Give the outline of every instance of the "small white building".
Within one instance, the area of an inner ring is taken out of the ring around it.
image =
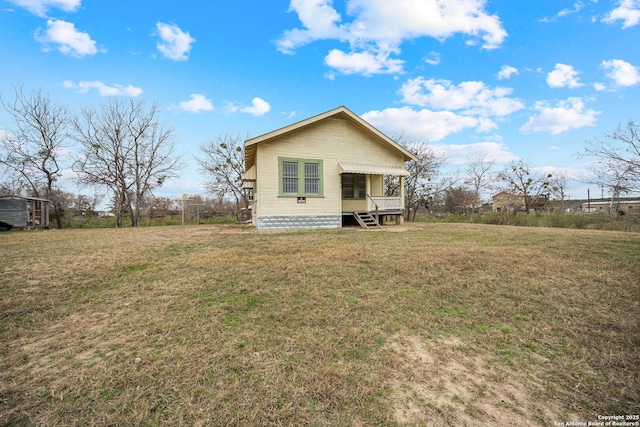
[[[640,215],[640,200],[621,200],[617,201],[582,202],[582,211],[586,213],[591,213],[616,214],[619,212],[623,212],[626,214],[631,214]]]

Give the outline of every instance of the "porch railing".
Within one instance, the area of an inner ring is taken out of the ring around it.
[[[372,211],[376,209],[376,207],[381,211],[395,210],[399,210],[403,209],[402,202],[400,197],[376,197],[367,195],[368,199],[369,210]]]

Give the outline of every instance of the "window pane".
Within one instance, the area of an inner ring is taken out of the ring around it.
[[[359,175],[357,176],[358,184],[358,199],[362,199],[366,198],[366,176],[364,175]]]
[[[288,194],[297,194],[298,192],[298,178],[283,178],[283,193]]]
[[[319,178],[319,164],[317,163],[305,163],[305,177],[308,178]]]
[[[298,163],[296,162],[290,162],[284,161],[283,164],[283,176],[288,177],[297,177],[298,175]]]
[[[282,171],[283,181],[282,190],[284,194],[298,194],[298,162],[282,161]]]
[[[319,183],[320,183],[319,179],[313,178],[306,178],[305,181],[305,193],[308,194],[319,194]]]
[[[305,194],[320,194],[320,179],[319,181],[320,174],[319,163],[304,163],[305,185]]]
[[[353,175],[351,174],[343,174],[342,177],[342,182],[343,198],[346,199],[353,199],[354,197],[354,182]]]

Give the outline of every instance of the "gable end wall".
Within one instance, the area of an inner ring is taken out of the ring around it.
[[[258,175],[257,180],[255,219],[260,230],[261,219],[279,217],[297,218],[301,217],[334,218],[328,222],[337,221],[341,224],[341,188],[339,163],[343,162],[404,167],[404,159],[401,154],[384,145],[349,120],[337,118],[330,118],[282,136],[276,140],[261,142],[257,148],[256,162]],[[296,197],[279,197],[278,166],[278,157],[282,157],[323,160],[323,170],[324,192],[323,197],[307,197],[305,204],[297,203]],[[310,218],[310,223],[316,222]],[[262,223],[267,227],[267,222]]]

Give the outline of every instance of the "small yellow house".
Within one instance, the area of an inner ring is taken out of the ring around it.
[[[253,192],[252,223],[260,230],[322,228],[338,228],[350,223],[359,224],[364,228],[379,227],[385,217],[395,217],[397,222],[401,222],[404,214],[404,204],[403,179],[409,174],[403,165],[406,161],[417,160],[414,155],[345,107],[339,107],[329,111],[245,141],[245,172],[243,176],[244,186]],[[386,195],[384,183],[386,175],[400,180],[400,194]]]

